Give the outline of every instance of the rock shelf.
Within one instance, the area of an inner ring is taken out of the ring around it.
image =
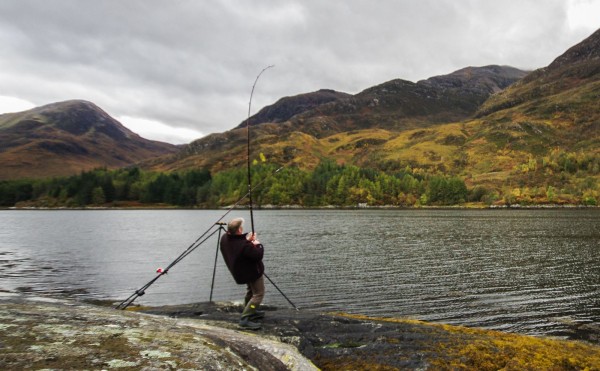
[[[600,346],[586,342],[544,338],[462,327],[427,323],[410,319],[377,318],[341,313],[324,313],[267,307],[262,329],[257,331],[241,331],[237,326],[241,306],[228,303],[202,303],[156,307],[133,307],[123,312],[104,305],[3,293],[0,297],[0,369],[138,369],[269,370],[340,370],[361,369],[384,370],[407,369],[475,369],[479,370],[504,369],[508,370],[537,369],[569,370],[578,369],[600,370]]]

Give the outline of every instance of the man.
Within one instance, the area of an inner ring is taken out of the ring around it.
[[[241,316],[240,327],[251,329],[257,329],[261,327],[259,323],[253,321],[264,317],[264,312],[257,310],[263,299],[265,293],[264,278],[264,266],[262,261],[264,250],[263,246],[258,240],[255,233],[243,233],[244,218],[234,218],[227,224],[227,233],[222,236],[220,243],[220,249],[226,264],[234,279],[237,284],[247,284],[247,291],[244,302],[245,306]]]

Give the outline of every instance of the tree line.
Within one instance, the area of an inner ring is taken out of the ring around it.
[[[60,207],[169,205],[183,207],[195,207],[212,208],[232,205],[245,196],[248,190],[246,169],[233,169],[212,174],[207,169],[201,169],[167,173],[146,171],[136,167],[115,170],[97,169],[71,176],[45,179],[4,181],[0,182],[0,206],[7,207],[15,206]],[[451,205],[460,204],[470,200],[470,193],[462,179],[450,176],[418,174],[408,168],[392,173],[387,173],[379,170],[338,164],[327,159],[310,172],[296,167],[287,167],[280,169],[274,164],[259,163],[252,166],[253,202],[259,205],[316,207],[332,205],[341,207],[362,205],[377,206],[385,205],[410,207],[421,205]]]
[[[530,158],[515,167],[505,182],[492,186],[475,185],[469,189],[462,178],[408,166],[385,170],[338,164],[330,160],[324,160],[314,169],[310,171],[291,166],[279,169],[277,165],[256,160],[252,167],[253,201],[258,205],[315,207],[330,206],[340,207],[375,206],[417,207],[426,205],[447,206],[475,202],[487,205],[564,204],[598,205],[600,190],[597,179],[599,173],[600,159],[597,155],[556,151],[543,158]],[[34,180],[0,181],[0,206],[69,207],[104,206],[128,207],[162,206],[212,208],[230,206],[244,198],[248,191],[246,168],[231,169],[212,174],[205,168],[176,172],[154,172],[133,167],[114,170],[96,169],[71,176]]]

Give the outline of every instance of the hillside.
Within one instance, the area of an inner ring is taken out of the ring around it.
[[[473,175],[473,183],[499,185],[499,180],[504,179],[503,184],[516,200],[528,199],[528,193],[549,194],[571,194],[579,192],[584,199],[600,200],[600,105],[600,29],[580,43],[572,47],[546,67],[535,71],[499,94],[493,96],[481,106],[477,114],[478,119],[468,123],[469,141],[464,145],[466,166],[465,172]]]
[[[130,131],[94,104],[86,101],[75,100],[51,104],[21,112],[0,115],[0,179],[33,178],[75,174],[81,171],[99,167],[115,168],[129,165],[156,156],[175,152],[177,147],[170,144],[147,140]]]
[[[304,168],[311,168],[317,165],[321,159],[332,157],[344,162],[362,164],[365,152],[374,152],[394,134],[380,134],[387,131],[395,133],[413,129],[430,127],[470,118],[488,97],[522,78],[527,72],[504,66],[487,66],[483,67],[469,67],[444,76],[438,76],[415,83],[397,79],[367,89],[355,95],[349,95],[326,90],[281,99],[273,105],[266,107],[251,119],[254,150],[262,152],[272,161],[289,164],[296,164]],[[246,132],[243,124],[225,133],[213,134],[190,143],[177,154],[148,162],[146,167],[158,170],[173,170],[197,167],[208,167],[215,172],[242,163],[245,149]],[[358,132],[364,133],[364,138],[355,137]],[[274,114],[280,112],[287,114]]]
[[[482,117],[500,111],[509,109],[527,103],[531,112],[539,117],[552,118],[551,114],[559,111],[571,102],[588,103],[595,104],[594,98],[598,98],[597,92],[598,87],[590,85],[600,79],[600,29],[593,34],[558,57],[549,66],[537,70],[505,91],[489,99],[479,110],[477,116]],[[578,96],[565,102],[553,102],[552,97],[561,99],[569,96],[572,92]],[[598,115],[588,118],[592,121],[598,121]],[[582,85],[589,85],[585,92],[581,92]],[[569,109],[572,113],[577,113],[574,109]],[[556,103],[560,106],[549,107]],[[582,108],[579,103],[576,108]],[[570,92],[564,96],[560,94]],[[554,108],[554,112],[547,109]]]

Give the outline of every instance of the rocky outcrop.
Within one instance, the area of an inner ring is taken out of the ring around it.
[[[274,104],[264,107],[256,114],[239,124],[237,128],[246,127],[247,121],[251,125],[257,125],[263,123],[279,123],[284,122],[290,119],[294,116],[314,109],[324,104],[337,101],[351,97],[351,94],[349,94],[328,89],[322,89],[316,92],[301,94],[294,96],[281,98]]]
[[[398,369],[439,370],[456,370],[460,369],[477,370],[547,370],[600,369],[600,346],[588,343],[544,338],[480,329],[429,323],[408,319],[386,318],[375,318],[358,315],[337,313],[320,313],[308,310],[295,311],[290,309],[272,308],[266,307],[266,315],[262,328],[257,334],[293,345],[322,370],[394,370]],[[204,303],[196,304],[171,306],[142,309],[146,312],[180,318],[203,318],[224,327],[236,326],[242,306]],[[587,340],[598,342],[596,335],[600,333],[600,329],[596,329],[586,335]]]
[[[253,369],[268,370],[310,370],[316,368],[291,345],[255,335],[212,325],[200,319],[180,319],[168,318],[61,300],[27,297],[3,294],[0,298],[0,369],[113,369],[168,369],[243,370]]]
[[[324,370],[384,370],[405,369],[540,370],[600,369],[600,346],[586,342],[558,340],[455,326],[427,323],[410,319],[374,318],[350,314],[320,313],[308,310],[297,311],[267,307],[262,329],[256,332],[244,332],[236,328],[242,306],[227,304],[201,303],[150,308],[134,307],[126,311],[76,302],[2,294],[0,298],[0,369],[142,369],[313,370],[317,367]]]

